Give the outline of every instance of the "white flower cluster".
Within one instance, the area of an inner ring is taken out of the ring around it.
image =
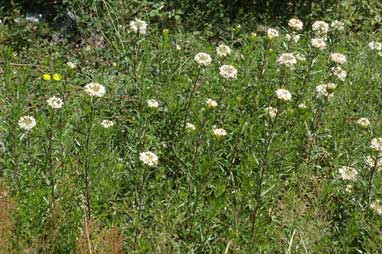
[[[297,30],[298,31],[302,30],[303,28],[303,22],[297,18],[293,18],[289,20],[288,25],[290,27],[293,29]]]
[[[340,168],[339,169],[340,178],[344,180],[355,181],[356,181],[358,175],[358,171],[352,167],[344,166]]]
[[[212,59],[210,55],[206,53],[201,52],[197,54],[196,54],[194,58],[195,62],[200,66],[208,66],[210,63],[211,65]]]
[[[368,46],[370,50],[372,50],[381,51],[382,49],[382,43],[380,42],[373,41],[369,43]]]
[[[24,129],[29,131],[30,130],[34,127],[36,126],[36,121],[34,117],[32,116],[26,115],[28,116],[23,116],[19,119],[18,124],[20,128]]]
[[[226,136],[227,135],[227,131],[225,129],[221,128],[215,128],[212,130],[214,135],[218,137]]]
[[[148,107],[151,108],[158,108],[159,106],[159,102],[157,100],[153,99],[149,99],[147,102]]]
[[[342,22],[337,20],[335,20],[331,22],[330,26],[333,30],[342,31],[344,30],[345,26],[346,25]]]
[[[149,166],[152,167],[158,165],[159,161],[157,155],[152,152],[148,151],[144,152],[141,152],[139,158],[144,164]]]
[[[357,120],[357,124],[359,124],[361,126],[366,128],[370,126],[370,121],[366,118],[361,118]]]
[[[219,45],[216,49],[216,52],[219,57],[225,57],[231,54],[231,50],[230,47],[227,46],[222,44],[223,45]]]
[[[218,106],[218,104],[215,100],[211,99],[207,99],[206,103],[209,108],[214,108]]]
[[[332,67],[331,70],[332,74],[336,77],[342,81],[344,81],[345,80],[347,76],[347,72],[340,67],[342,66],[335,66],[337,67]]]
[[[219,68],[220,74],[221,76],[226,79],[236,79],[237,77],[237,69],[234,67],[230,65],[223,65]]]
[[[62,99],[59,98],[55,96],[52,97],[47,100],[47,104],[53,109],[58,109],[62,108],[63,104],[63,103]]]
[[[101,125],[105,128],[109,128],[113,126],[114,124],[114,122],[110,120],[103,120],[101,123]]]
[[[316,91],[317,97],[327,97],[329,100],[333,95],[332,91],[336,89],[336,85],[333,83],[326,83],[328,84],[323,84],[319,85],[316,87]]]
[[[326,48],[326,40],[323,38],[313,38],[311,41],[311,43],[314,48],[318,48],[318,49],[322,50]]]
[[[284,53],[280,55],[277,60],[277,64],[286,66],[287,67],[293,69],[295,64],[297,63],[296,57],[291,53]]]
[[[382,151],[382,138],[373,138],[371,141],[370,148],[375,151],[380,152]]]
[[[146,34],[147,26],[148,26],[146,22],[141,20],[137,18],[135,20],[131,21],[130,21],[129,25],[130,31],[135,33],[142,34]]]
[[[266,109],[265,107],[265,111],[264,109],[265,113],[266,113],[272,118],[276,117],[278,112],[278,110],[276,108],[272,107],[267,107]]]
[[[106,91],[104,86],[100,84],[95,82],[90,82],[92,83],[87,84],[84,89],[87,94],[92,97],[103,97],[105,95]]]
[[[367,165],[371,168],[375,168],[374,167],[378,170],[376,171],[381,171],[382,165],[382,157],[380,156],[375,157],[369,156],[368,155],[366,161]]]
[[[329,24],[324,21],[315,21],[312,26],[312,30],[317,34],[315,35],[325,36],[325,38],[329,30]]]
[[[279,33],[278,30],[277,30],[273,28],[269,28],[267,31],[267,35],[269,39],[271,39],[279,37]]]
[[[370,208],[372,208],[377,214],[382,215],[382,205],[380,200],[377,200],[375,201],[370,204]]]
[[[330,60],[338,64],[345,64],[347,61],[347,59],[345,55],[340,53],[331,53],[329,57]]]
[[[278,89],[277,88],[276,93],[277,98],[283,101],[290,101],[292,100],[292,96],[290,92],[288,90],[284,89]]]

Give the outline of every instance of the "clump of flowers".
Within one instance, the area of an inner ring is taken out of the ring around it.
[[[226,79],[236,79],[237,77],[237,69],[234,67],[230,65],[223,65],[219,68],[220,74],[221,76]]]
[[[19,127],[26,130],[30,130],[36,126],[36,121],[34,117],[32,116],[26,115],[28,116],[23,116],[19,119],[18,123]]]
[[[382,151],[382,138],[374,138],[371,140],[370,147],[371,149],[378,152]]]
[[[382,157],[378,156],[377,157],[367,156],[366,161],[367,165],[371,168],[375,168],[374,167],[378,170],[376,171],[380,171],[382,167]]]
[[[139,158],[144,164],[149,166],[152,167],[158,165],[159,161],[157,155],[152,152],[148,151],[144,152],[141,152]]]
[[[355,181],[356,181],[358,175],[358,171],[352,167],[344,166],[340,168],[339,169],[340,178],[344,180]]]
[[[265,108],[265,109],[264,111],[272,118],[276,117],[278,112],[279,111],[275,108],[270,106],[270,107]]]
[[[330,27],[334,30],[340,31],[344,30],[345,26],[343,22],[336,20],[335,20],[331,22]]]
[[[336,77],[342,81],[344,81],[345,80],[347,76],[347,72],[340,67],[342,66],[335,66],[337,67],[332,67],[331,70],[332,74]]]
[[[146,34],[147,26],[148,26],[146,22],[141,20],[137,18],[134,20],[130,21],[129,26],[130,31],[136,33],[142,34]]]
[[[62,108],[63,104],[63,103],[62,99],[55,96],[52,97],[47,100],[47,104],[52,108],[54,109],[58,109]]]
[[[216,49],[216,52],[219,57],[225,57],[231,54],[231,50],[230,47],[227,46],[222,44],[223,45],[219,45]]]
[[[147,102],[148,107],[153,108],[158,108],[159,106],[159,102],[157,100],[153,99],[149,99]]]
[[[60,81],[61,79],[61,75],[57,73],[53,74],[53,79],[56,81]]]
[[[316,89],[316,93],[318,97],[329,97],[334,89],[336,88],[336,85],[333,83],[328,83],[326,84],[322,84],[317,86]]]
[[[370,209],[371,207],[377,214],[382,215],[382,205],[380,200],[375,200],[377,201],[373,201],[370,205]]]
[[[105,95],[106,91],[104,86],[100,84],[95,82],[90,82],[92,83],[87,84],[84,89],[87,94],[92,97],[103,97]]]
[[[187,122],[186,125],[186,129],[192,130],[196,130],[196,128],[194,124]]]
[[[311,41],[312,46],[321,50],[325,49],[326,47],[326,43],[325,39],[321,38],[313,38]]]
[[[218,104],[215,100],[211,99],[207,99],[206,103],[207,105],[207,107],[212,108],[214,108],[218,106]]]
[[[370,121],[366,118],[361,118],[357,120],[357,124],[359,124],[361,126],[366,128],[370,126]]]
[[[210,63],[211,65],[212,59],[210,55],[206,53],[201,52],[197,54],[196,54],[194,58],[195,62],[200,66],[208,66]]]
[[[290,92],[288,90],[284,89],[278,89],[277,88],[276,93],[277,98],[283,101],[290,101],[292,100],[292,96]]]
[[[303,29],[303,22],[297,18],[293,18],[288,21],[288,26],[295,30],[299,31]]]
[[[347,62],[347,60],[346,56],[340,53],[331,53],[329,57],[330,60],[338,64],[343,64]]]
[[[381,51],[382,49],[382,43],[380,42],[373,41],[369,43],[368,46],[370,50],[372,50]]]
[[[222,128],[214,128],[213,130],[213,134],[218,137],[226,136],[227,134],[226,130]]]
[[[269,39],[271,39],[279,37],[279,33],[278,30],[277,30],[273,28],[269,28],[267,31],[267,35]]]
[[[114,122],[110,120],[103,120],[101,123],[101,125],[105,128],[109,128],[113,126],[114,124]]]
[[[316,34],[321,35],[325,35],[326,37],[327,32],[328,34],[329,28],[329,24],[324,21],[315,21],[312,26],[312,29]]]
[[[278,57],[277,62],[279,65],[283,65],[289,68],[293,69],[294,66],[297,62],[296,57],[291,53],[283,53]]]

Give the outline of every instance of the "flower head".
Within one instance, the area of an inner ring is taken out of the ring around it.
[[[326,35],[328,33],[329,29],[329,24],[324,21],[315,21],[312,26],[312,30],[317,34],[322,35]]]
[[[237,69],[234,67],[230,65],[223,65],[218,69],[220,70],[220,74],[223,78],[228,79],[236,79],[237,77]]]
[[[278,30],[277,30],[273,28],[269,28],[267,31],[267,35],[269,39],[271,39],[279,37],[279,33]]]
[[[370,208],[374,210],[377,214],[382,215],[382,205],[380,200],[375,200],[377,201],[373,201],[370,205]]]
[[[186,125],[186,129],[192,130],[196,130],[196,128],[194,124],[187,122]]]
[[[339,172],[340,176],[341,179],[346,180],[355,181],[357,179],[358,173],[354,168],[346,166],[342,166],[344,167],[339,168]]]
[[[105,95],[106,91],[104,86],[98,83],[92,82],[88,84],[87,84],[84,89],[87,94],[93,97],[103,97]]]
[[[370,126],[370,121],[366,118],[360,118],[359,120],[358,118],[357,124],[359,124],[361,126],[366,128]]]
[[[231,54],[231,50],[230,47],[227,46],[222,44],[223,45],[219,45],[216,49],[216,52],[219,57],[225,57]]]
[[[296,58],[295,57],[292,53],[286,53],[282,54],[278,57],[277,62],[279,65],[283,65],[287,67],[292,69],[297,62]]]
[[[60,81],[62,77],[61,76],[60,74],[56,73],[54,74],[53,75],[53,79],[56,81]]]
[[[77,66],[75,63],[71,62],[67,62],[67,66],[72,69],[75,69]]]
[[[290,101],[292,100],[292,96],[290,92],[288,90],[284,89],[278,89],[277,88],[276,93],[277,98],[283,101]]]
[[[290,27],[295,30],[299,31],[303,29],[303,22],[297,18],[293,18],[289,20],[288,25]]]
[[[368,46],[370,50],[372,50],[381,51],[382,49],[382,43],[380,42],[373,41],[369,43]]]
[[[313,38],[311,41],[312,46],[321,50],[322,50],[326,48],[326,44],[325,39],[321,38]]]
[[[147,27],[147,23],[146,22],[141,20],[137,18],[135,20],[131,21],[130,20],[129,27],[131,32],[142,34],[146,34]]]
[[[316,87],[316,91],[317,97],[328,97],[330,96],[332,91],[336,88],[336,85],[333,83],[326,83],[328,84],[323,84],[319,85]]]
[[[147,102],[148,107],[153,108],[158,108],[159,106],[159,102],[157,100],[153,99],[149,99]]]
[[[213,130],[213,134],[218,137],[226,136],[227,134],[226,130],[222,128],[214,128]]]
[[[380,171],[382,167],[382,157],[380,156],[375,157],[369,156],[367,156],[366,161],[367,165],[371,168],[375,168],[374,167],[378,170],[376,171]]]
[[[332,74],[336,77],[342,81],[346,81],[345,80],[347,76],[347,72],[340,67],[342,66],[335,66],[337,67],[332,67],[331,70]]]
[[[54,109],[58,109],[62,108],[63,104],[63,103],[62,99],[59,98],[55,96],[52,97],[47,100],[47,104],[52,108]]]
[[[264,111],[272,118],[276,117],[276,116],[278,112],[279,111],[275,108],[271,107],[266,107]]]
[[[36,125],[36,121],[33,116],[26,115],[28,116],[23,116],[19,119],[18,124],[20,128],[27,130],[31,130]]]
[[[114,122],[110,120],[103,120],[101,123],[101,125],[105,128],[109,128],[113,126],[114,124]]]
[[[42,76],[44,80],[48,81],[51,80],[51,75],[49,74],[45,74]]]
[[[209,108],[214,108],[218,106],[218,104],[215,100],[211,99],[207,99],[206,103]]]
[[[196,54],[194,58],[195,62],[200,66],[205,66],[209,65],[212,61],[212,59],[210,55],[206,53],[201,52],[197,54]]]
[[[329,57],[330,60],[334,62],[339,64],[343,64],[347,62],[347,60],[346,56],[340,53],[331,53]]]
[[[157,155],[152,152],[148,151],[144,152],[141,152],[139,158],[144,164],[149,166],[152,167],[158,165],[158,159]]]
[[[375,151],[379,151],[378,152],[382,151],[382,138],[374,138],[371,140],[370,147],[371,149]]]

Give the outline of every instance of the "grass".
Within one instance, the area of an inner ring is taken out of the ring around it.
[[[127,32],[127,26],[120,29],[113,23],[113,32],[87,36],[81,40],[56,43],[50,39],[52,31],[43,24],[32,25],[21,20],[18,24],[10,21],[1,25],[0,126],[1,153],[0,164],[0,229],[0,253],[382,253],[381,216],[374,202],[381,199],[381,175],[377,166],[366,162],[367,156],[378,157],[381,153],[370,147],[371,139],[381,137],[382,103],[381,54],[368,48],[368,42],[379,39],[375,35],[364,33],[354,34],[350,31],[329,32],[326,49],[319,50],[311,46],[312,30],[306,25],[298,43],[284,39],[288,28],[279,29],[281,37],[270,39],[260,30],[256,37],[244,31],[234,30],[223,42],[233,50],[229,56],[221,58],[216,55],[215,48],[222,42],[207,40],[202,33],[182,33],[174,31],[160,31],[151,23],[145,36]],[[341,65],[348,75],[343,82],[331,74],[331,67],[338,66],[328,59],[331,52],[345,53],[348,62]],[[307,59],[298,61],[293,70],[277,63],[278,56],[288,52],[302,55]],[[101,97],[91,97],[83,89],[90,81],[103,84],[107,92]],[[218,72],[223,63],[237,68],[237,79],[224,79]],[[151,150],[159,159],[156,166],[145,165],[140,159],[140,153]],[[337,87],[330,91],[334,96],[317,96],[316,85],[334,82]],[[342,166],[353,167],[359,173],[354,181],[342,179],[339,171]],[[33,116],[38,124],[29,131],[19,127],[19,118],[27,115]],[[202,68],[193,60],[199,51],[212,55],[212,63]],[[46,101],[53,96],[61,98],[64,103],[61,109],[51,109]],[[279,100],[275,93],[278,88],[287,89],[292,95],[291,101]],[[213,128],[223,128],[228,134],[220,137],[213,134]],[[370,121],[370,126],[363,127],[357,121],[364,116]],[[158,100],[160,106],[152,108],[146,103],[150,99]],[[106,119],[115,124],[106,129],[100,124]],[[218,107],[207,107],[208,98],[218,102]],[[269,107],[277,108],[274,118],[265,111]],[[186,123],[195,124],[195,131],[186,127]],[[43,74],[51,74],[51,80],[44,80]],[[75,62],[75,68],[70,68],[66,62]],[[54,73],[59,74],[58,80],[53,79]]]

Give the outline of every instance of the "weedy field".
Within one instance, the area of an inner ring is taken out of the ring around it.
[[[291,19],[286,27],[264,27],[252,33],[241,30],[240,26],[230,29],[226,39],[212,40],[201,32],[184,32],[162,29],[140,19],[132,19],[126,24],[112,24],[114,33],[89,34],[81,40],[60,40],[43,24],[30,23],[22,19],[1,23],[0,126],[1,153],[0,162],[0,253],[166,253],[382,253],[382,179],[380,170],[382,166],[382,46],[378,33],[352,33],[342,22],[330,20],[304,24],[297,18]]]

